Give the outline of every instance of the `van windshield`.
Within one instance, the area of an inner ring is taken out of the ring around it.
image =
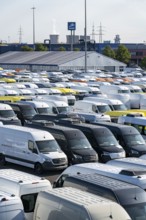
[[[52,113],[52,109],[50,108],[37,108],[39,114],[48,113]]]
[[[61,107],[57,107],[58,113],[69,112],[69,107],[67,106],[63,106]]]
[[[124,105],[113,105],[114,110],[127,110],[126,106]]]
[[[140,134],[136,134],[132,135],[124,135],[125,143],[126,141],[127,145],[131,146],[138,145],[145,145],[146,144],[144,139],[143,138]]]
[[[44,140],[40,141],[36,141],[37,147],[38,145],[39,152],[44,154],[47,153],[52,152],[61,151],[61,150],[58,144],[55,140]]]
[[[133,205],[135,204],[129,205],[124,206],[126,205],[123,205],[123,206],[129,215],[130,215],[131,219],[138,220],[142,220],[146,219],[146,203],[139,203],[141,204],[137,204]]]
[[[36,113],[35,109],[34,109],[30,107],[24,107],[22,108],[21,109],[22,113],[25,115],[35,115]]]
[[[106,136],[100,136],[96,137],[96,139],[100,147],[106,147],[115,146],[119,146],[118,142],[115,137],[114,139],[114,136],[110,135],[108,135],[110,136],[104,135]]]
[[[71,139],[68,141],[70,145],[70,148],[76,150],[87,149],[91,149],[92,148],[90,144],[86,138],[80,138],[78,139]]]
[[[96,112],[104,113],[108,111],[111,111],[111,108],[107,105],[100,105],[102,106],[97,106],[97,108]]]
[[[15,115],[14,111],[12,110],[0,110],[0,117],[8,118],[9,117],[14,117]]]

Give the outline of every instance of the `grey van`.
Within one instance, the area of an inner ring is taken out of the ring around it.
[[[139,219],[146,219],[146,194],[144,190],[137,186],[118,180],[108,177],[97,174],[93,173],[95,174],[81,174],[69,176],[67,176],[63,183],[63,187],[71,187],[95,194],[95,195],[102,196],[115,202],[119,203],[127,212],[128,213],[132,220]]]
[[[99,126],[103,126],[109,129],[114,135],[119,142],[119,144],[124,148],[127,157],[139,157],[144,154],[146,154],[146,144],[144,139],[137,129],[132,126],[128,125],[123,125],[115,123],[109,122],[97,122],[93,124],[95,124]]]

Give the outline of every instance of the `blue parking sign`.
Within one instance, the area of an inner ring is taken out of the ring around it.
[[[68,30],[76,30],[76,22],[68,22]]]

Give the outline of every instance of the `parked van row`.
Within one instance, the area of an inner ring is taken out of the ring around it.
[[[56,124],[49,122],[40,120],[36,120],[31,123],[24,125],[26,126],[43,130],[50,132],[54,137],[57,141],[61,148],[65,153],[68,157],[69,164],[73,164],[81,162],[93,162],[97,161],[99,156],[99,161],[104,162],[105,162],[112,159],[125,157],[125,153],[124,149],[120,146],[118,142],[112,133],[109,129],[104,127],[105,126],[99,126],[90,124],[82,123],[78,120],[73,123],[72,124],[72,120],[66,119],[58,121],[61,122]],[[51,120],[51,115],[50,118]]]
[[[126,156],[131,157],[138,157],[144,154],[146,154],[146,145],[145,141],[137,129],[132,126],[126,125],[121,125],[116,123],[108,122],[95,122],[91,124],[82,123],[78,121],[74,121],[71,119],[64,119],[56,121],[56,123],[64,126],[69,127],[75,128],[82,129],[85,131],[85,128],[83,129],[83,127],[90,128],[95,127],[93,128],[97,128],[99,126],[103,128],[104,127],[108,128],[112,133],[115,137],[116,139],[122,147],[125,151],[126,152]],[[102,138],[105,140],[106,140],[108,147],[109,145],[109,140],[111,140],[107,138],[107,135],[104,135],[104,132],[102,137],[101,134],[100,135],[100,139]],[[92,137],[88,135],[88,141],[90,138],[92,143],[93,141],[93,137],[91,138]]]

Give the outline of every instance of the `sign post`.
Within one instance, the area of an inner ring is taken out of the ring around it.
[[[74,22],[68,22],[68,30],[72,31],[71,32],[71,51],[73,51],[73,34],[76,29],[76,23]]]

